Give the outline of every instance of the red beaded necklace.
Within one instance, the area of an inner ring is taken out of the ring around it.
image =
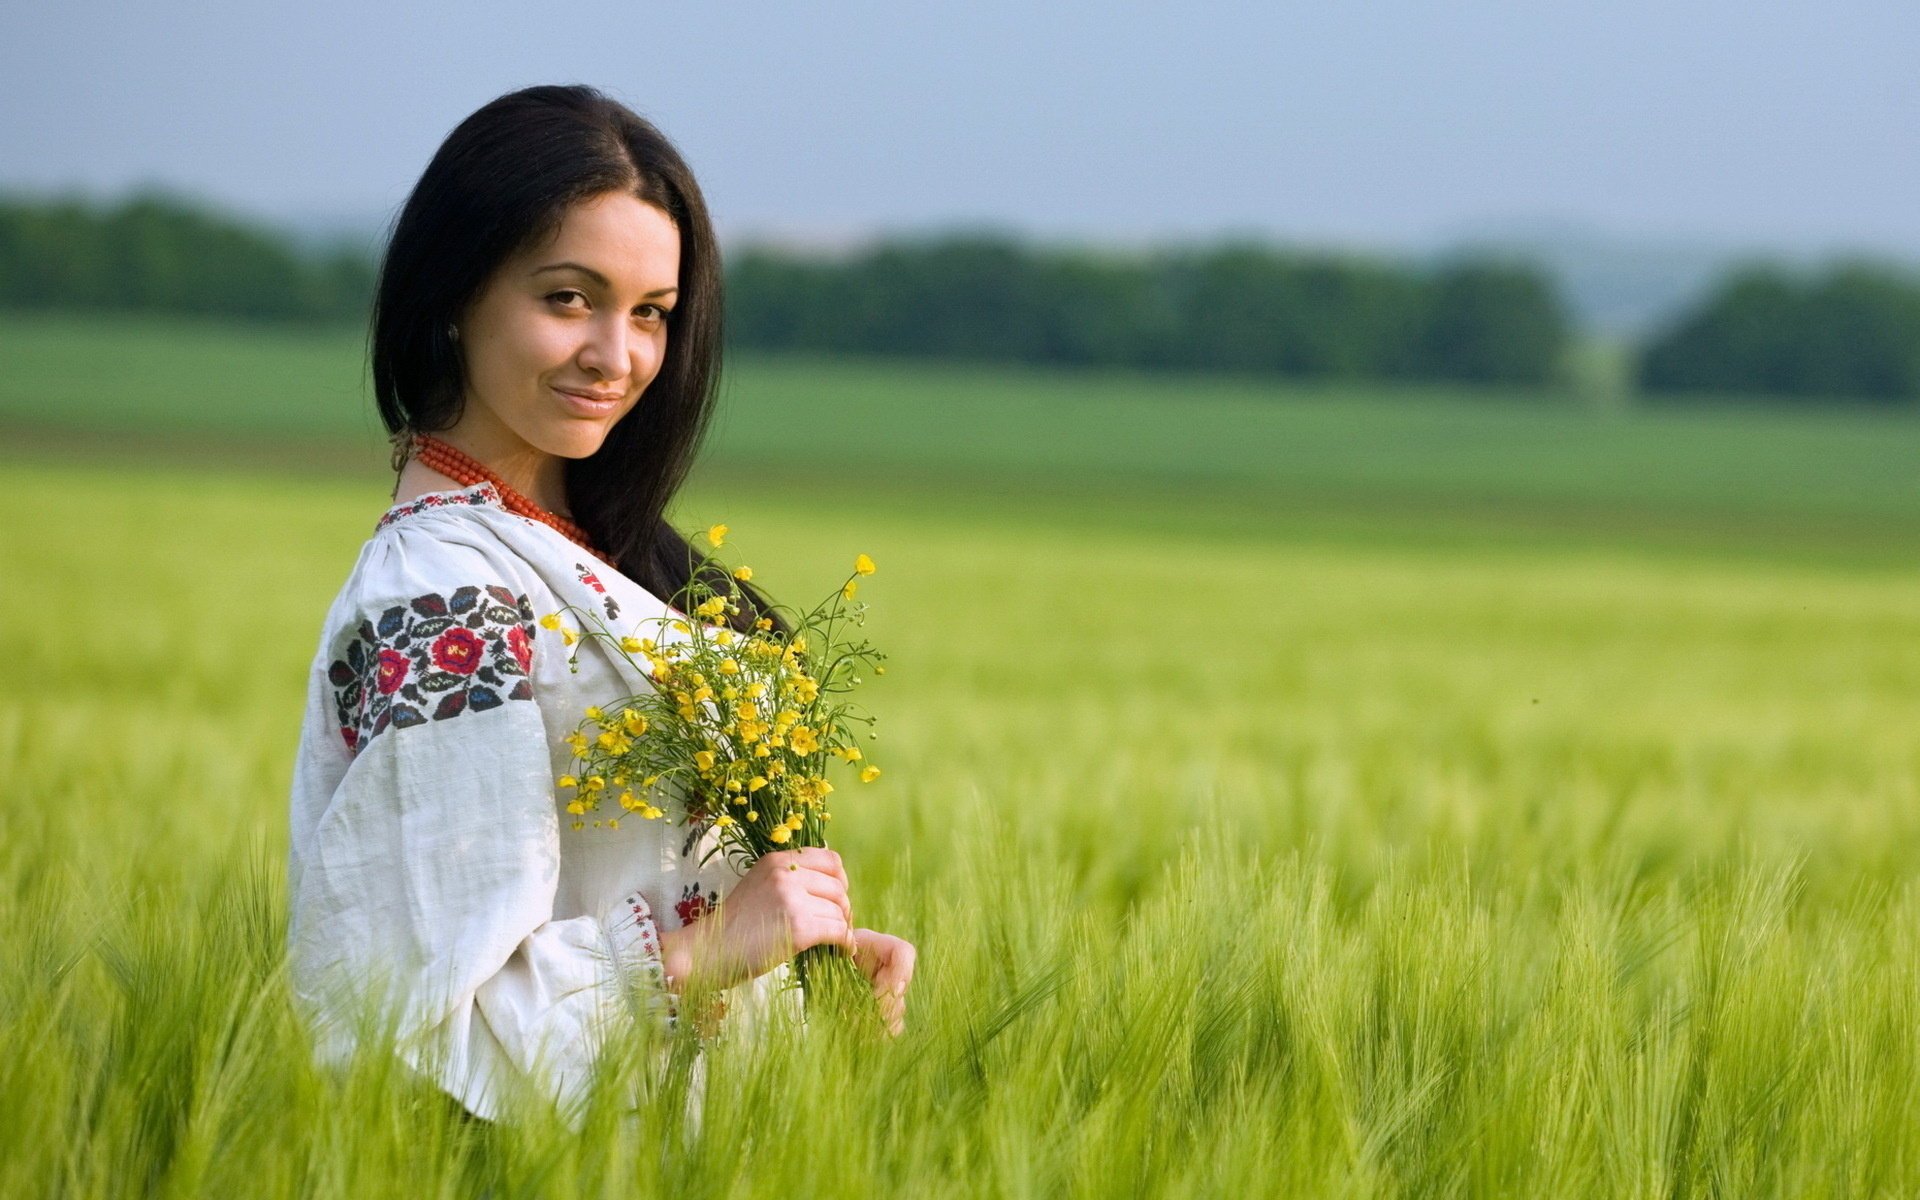
[[[424,465],[466,486],[487,482],[494,486],[508,510],[545,524],[604,561],[610,561],[581,526],[532,502],[510,486],[496,473],[455,447],[429,434],[415,433],[410,440],[411,454]]]

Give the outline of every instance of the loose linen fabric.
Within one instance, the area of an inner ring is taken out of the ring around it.
[[[673,610],[553,529],[508,511],[492,483],[423,495],[383,513],[327,614],[311,673],[290,805],[290,961],[295,995],[314,1027],[321,1061],[339,1063],[355,1049],[357,1018],[371,1006],[396,1020],[404,1059],[480,1117],[497,1117],[502,1079],[515,1074],[565,1106],[576,1100],[610,1021],[676,1019],[661,968],[658,933],[696,921],[720,901],[738,877],[715,846],[710,826],[687,826],[677,804],[664,819],[644,820],[603,801],[621,827],[574,829],[555,781],[573,762],[563,738],[578,727],[586,707],[648,690],[648,678],[598,639],[570,648],[536,620],[571,603],[589,610],[617,635],[680,637],[653,619]],[[785,968],[735,990],[749,1003],[732,1009],[764,1012],[785,976]]]

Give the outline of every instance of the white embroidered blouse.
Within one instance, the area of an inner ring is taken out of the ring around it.
[[[711,828],[686,825],[675,805],[664,820],[625,815],[618,829],[574,826],[557,783],[574,759],[563,739],[580,725],[585,710],[652,687],[646,676],[596,638],[569,648],[537,619],[570,604],[589,609],[613,632],[671,641],[666,604],[550,527],[509,511],[490,482],[470,487],[424,494],[384,512],[328,612],[312,668],[290,803],[289,957],[295,996],[314,1028],[321,1061],[339,1062],[354,1049],[354,1014],[370,995],[395,999],[402,1033],[421,1037],[425,1052],[403,1047],[404,1059],[480,1117],[495,1118],[499,1077],[517,1073],[563,1104],[578,1096],[608,1021],[676,1019],[661,967],[658,933],[698,920],[739,878],[715,845]],[[783,968],[734,991],[763,1009],[788,976]]]

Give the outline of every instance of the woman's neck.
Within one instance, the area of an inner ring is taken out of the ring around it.
[[[553,514],[572,519],[566,507],[562,460],[513,438],[508,445],[489,449],[475,433],[457,428],[432,435],[485,466],[521,495]],[[410,456],[396,480],[394,503],[400,503],[428,492],[456,489],[465,485]]]

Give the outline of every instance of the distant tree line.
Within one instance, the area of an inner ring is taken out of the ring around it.
[[[1291,252],[1251,243],[1134,255],[1030,247],[1008,236],[970,234],[885,242],[841,258],[751,247],[733,256],[729,278],[729,329],[735,344],[756,349],[843,352],[1039,364],[1235,371],[1295,377],[1430,380],[1539,385],[1554,379],[1571,336],[1571,323],[1547,280],[1529,268],[1493,261],[1462,261],[1428,272],[1363,259]]]
[[[748,245],[728,255],[729,337],[736,348],[1127,368],[1240,372],[1293,378],[1432,381],[1540,386],[1558,383],[1574,331],[1565,307],[1542,271],[1513,261],[1475,257],[1423,268],[1348,255],[1314,254],[1245,241],[1128,254],[1034,245],[994,232],[888,239],[845,256]],[[164,311],[258,320],[359,323],[367,317],[377,268],[363,246],[302,251],[285,235],[150,189],[113,204],[0,196],[0,307]],[[1920,399],[1920,279],[1854,261],[1811,276],[1758,265],[1735,272],[1712,295],[1640,344],[1633,363],[1639,389],[1654,396],[1712,393],[1905,403]]]
[[[1710,297],[1645,344],[1639,360],[1639,388],[1651,394],[1716,392],[1801,398],[1818,402],[1847,398],[1884,403],[1909,403],[1920,399],[1920,279],[1872,264],[1849,261],[1815,273],[1795,274],[1760,264],[1733,272]]]
[[[0,307],[175,312],[255,320],[365,322],[373,292],[374,268],[365,252],[346,247],[314,254],[300,254],[283,234],[207,211],[201,205],[149,190],[105,206],[74,198],[46,200],[0,197]]]

